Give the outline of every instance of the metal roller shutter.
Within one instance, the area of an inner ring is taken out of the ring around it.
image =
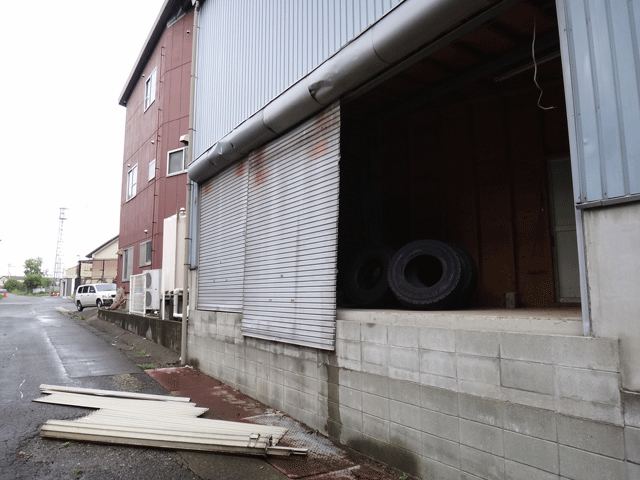
[[[247,202],[247,161],[244,160],[229,167],[218,175],[199,187],[200,201],[200,220],[198,283],[198,308],[204,310],[242,311],[243,299],[243,285],[245,254],[245,237]]]
[[[247,336],[331,350],[335,349],[336,275],[340,140],[340,111],[337,103],[249,157],[249,177],[242,333]]]

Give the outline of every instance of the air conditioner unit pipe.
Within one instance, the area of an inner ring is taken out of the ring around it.
[[[183,290],[182,288],[178,288],[173,290],[173,295],[172,299],[173,305],[173,317],[182,319],[183,317],[183,313],[178,311],[178,300],[179,296],[183,294]],[[186,314],[188,318],[188,305],[187,303],[186,310]],[[183,295],[183,303],[184,301],[185,297]]]

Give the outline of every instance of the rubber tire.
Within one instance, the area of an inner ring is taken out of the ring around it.
[[[446,308],[451,301],[456,298],[461,286],[460,282],[462,278],[462,261],[457,251],[445,242],[434,240],[420,240],[409,243],[398,250],[391,260],[388,271],[389,286],[396,297],[402,304],[410,308],[435,310]],[[431,270],[430,273],[436,273],[437,280],[433,284],[429,285],[424,282],[421,274],[425,269],[416,263],[422,257],[432,263],[434,258],[439,261],[442,272]]]
[[[100,308],[103,306],[103,303],[101,299],[97,299],[96,301],[96,305],[99,309]]]
[[[84,308],[81,303],[82,302],[78,301],[76,303],[77,311],[82,312]]]
[[[449,246],[456,250],[462,262],[462,278],[460,282],[460,286],[457,293],[456,298],[452,300],[451,306],[456,308],[465,309],[471,305],[473,293],[474,293],[477,286],[477,269],[474,261],[471,255],[465,250],[459,246],[453,243],[449,243]]]
[[[358,306],[371,306],[378,305],[392,299],[388,282],[388,273],[389,263],[393,255],[393,250],[386,247],[373,247],[362,250],[348,264],[343,280],[344,293],[351,302]]]

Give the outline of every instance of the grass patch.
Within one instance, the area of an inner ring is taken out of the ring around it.
[[[139,367],[145,370],[151,369],[155,369],[157,367],[153,364],[140,364]]]

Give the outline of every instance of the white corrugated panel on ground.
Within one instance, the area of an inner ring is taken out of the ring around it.
[[[204,310],[241,311],[243,303],[243,285],[245,253],[245,238],[247,199],[247,164],[244,160],[231,166],[204,184],[199,188],[200,200],[200,213],[199,220],[200,226],[198,272],[198,308]]]
[[[335,294],[339,181],[340,135],[340,106],[336,104],[250,156],[243,313],[242,329],[243,335],[330,350],[334,350],[336,305]]]
[[[146,395],[87,389],[70,389],[42,384],[41,389],[52,394],[34,400],[38,402],[89,407],[101,409],[84,417],[73,420],[49,420],[42,426],[41,433],[43,437],[129,445],[259,455],[276,455],[307,454],[306,449],[275,446],[288,429],[282,427],[197,418],[207,410],[188,402],[180,402],[154,395]]]

